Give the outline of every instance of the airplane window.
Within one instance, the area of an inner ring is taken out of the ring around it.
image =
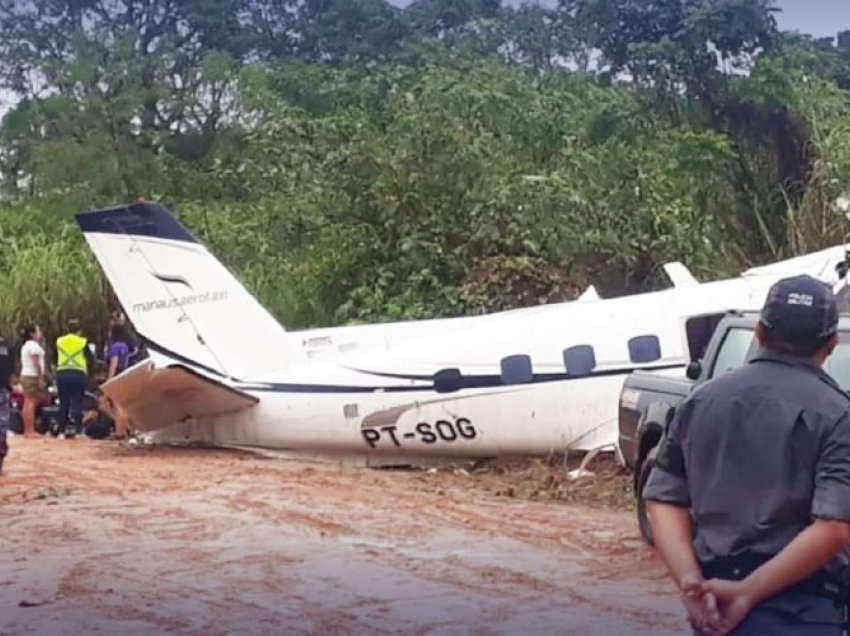
[[[656,361],[661,358],[660,342],[657,336],[653,335],[636,336],[628,341],[628,345],[630,360],[636,363],[644,363]]]
[[[455,368],[447,368],[436,372],[433,379],[435,390],[439,393],[446,393],[460,390],[461,386],[461,372]]]
[[[526,355],[514,355],[502,359],[501,364],[501,378],[503,384],[516,384],[529,383],[533,381],[533,377],[532,366],[530,356]]]
[[[725,336],[717,355],[711,377],[717,377],[744,365],[754,352],[757,347],[754,330],[743,328],[732,328]]]
[[[565,370],[572,376],[581,376],[590,374],[596,366],[595,351],[593,347],[589,345],[578,345],[565,349],[562,353]]]

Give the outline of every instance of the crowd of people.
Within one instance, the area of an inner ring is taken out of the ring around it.
[[[0,334],[0,474],[8,451],[7,436],[14,408],[13,399],[16,395],[22,398],[19,410],[23,437],[30,438],[50,435],[61,438],[81,436],[87,433],[87,427],[108,420],[110,430],[107,436],[113,439],[122,439],[130,435],[131,423],[123,410],[100,393],[98,387],[105,381],[113,378],[130,366],[141,354],[123,312],[116,310],[110,316],[109,335],[101,357],[96,356],[96,347],[83,332],[78,319],[68,320],[64,332],[55,340],[54,353],[49,360],[43,331],[39,324],[28,324],[21,330],[17,345]],[[40,409],[53,400],[49,388],[51,379],[58,402],[58,411],[49,426],[37,426],[37,416]],[[96,396],[93,400],[86,401],[87,396]]]

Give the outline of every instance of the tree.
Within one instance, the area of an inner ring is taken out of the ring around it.
[[[833,201],[850,190],[849,36],[821,40],[777,32],[767,0],[579,0],[504,6],[494,0],[420,0],[402,11],[381,0],[55,0],[30,3],[0,0],[0,83],[17,91],[20,101],[0,123],[0,227],[0,281],[26,292],[11,257],[28,265],[50,259],[38,278],[49,296],[36,303],[16,292],[3,305],[4,315],[21,317],[67,301],[62,289],[50,283],[57,271],[97,272],[68,213],[144,195],[165,200],[288,326],[328,325],[351,321],[454,315],[564,300],[592,281],[607,296],[652,288],[662,262],[682,259],[698,276],[713,277],[842,240]],[[102,293],[92,284],[75,310],[102,307]]]
[[[405,11],[405,17],[414,31],[432,38],[443,38],[453,35],[458,35],[468,32],[476,21],[492,19],[497,18],[503,5],[500,0],[414,0]]]
[[[299,36],[293,50],[298,56],[309,61],[351,64],[360,61],[373,60],[396,50],[405,33],[400,11],[383,0],[306,0],[299,8],[294,26]]]
[[[575,3],[576,19],[586,27],[590,45],[600,50],[614,74],[626,70],[634,80],[664,87],[684,86],[691,91],[704,92],[721,65],[723,71],[746,69],[758,51],[770,48],[777,34],[772,0],[658,0],[650,3],[640,0],[581,0]]]
[[[129,0],[122,2],[87,0],[72,2],[22,3],[11,0],[0,0],[0,56],[3,60],[0,82],[26,100],[32,129],[61,129],[66,141],[92,140],[99,156],[107,155],[117,165],[125,197],[151,191],[154,160],[172,136],[196,130],[208,139],[227,122],[232,93],[233,56],[244,52],[244,46],[237,34],[238,5],[230,0]],[[50,112],[48,100],[62,99],[66,107],[60,122],[43,120]],[[5,133],[14,137],[19,148],[35,142],[41,133],[31,136],[25,145],[19,129]],[[140,171],[131,166],[136,157],[148,166]],[[18,170],[25,165],[19,158],[15,161]]]

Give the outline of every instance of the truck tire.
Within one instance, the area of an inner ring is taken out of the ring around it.
[[[642,493],[656,460],[658,447],[656,444],[650,451],[639,467],[638,477],[635,490],[637,520],[642,538],[649,546],[654,546],[651,526],[645,500],[643,498]]]

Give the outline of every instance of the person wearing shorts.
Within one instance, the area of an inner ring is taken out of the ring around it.
[[[25,438],[40,437],[35,428],[36,411],[46,389],[44,360],[45,362],[45,352],[40,343],[43,337],[42,329],[37,325],[28,325],[22,332],[23,344],[21,348],[20,364],[21,368],[20,381],[24,394],[24,403],[22,411],[22,416]]]

